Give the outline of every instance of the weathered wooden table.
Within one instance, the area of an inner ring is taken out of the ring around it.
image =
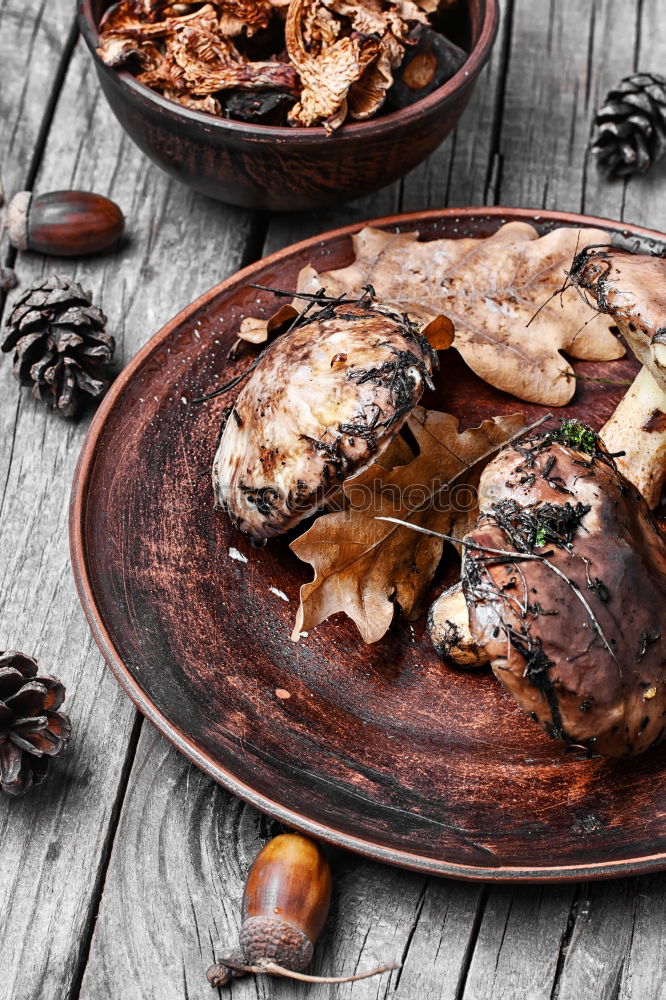
[[[69,487],[87,424],[62,422],[16,388],[7,359],[0,368],[0,648],[21,648],[65,680],[74,732],[70,751],[56,763],[52,781],[26,800],[0,800],[0,996],[5,1000],[193,1000],[214,995],[203,977],[218,939],[235,940],[244,873],[274,824],[207,780],[141,718],[106,668],[83,619],[71,576],[66,538]],[[192,194],[150,165],[120,130],[101,95],[89,56],[76,34],[73,0],[0,0],[0,113],[2,174],[7,190],[75,187],[107,193],[123,207],[129,223],[129,243],[120,255],[75,264],[76,277],[94,289],[117,339],[122,364],[171,316],[205,289],[270,250],[327,228],[383,214],[449,205],[507,204],[588,212],[666,229],[666,164],[627,184],[602,181],[586,153],[591,114],[603,91],[634,69],[661,71],[666,63],[666,11],[662,0],[502,0],[503,18],[492,61],[458,130],[421,168],[375,196],[317,215],[273,217],[216,204]],[[278,981],[240,980],[231,989],[235,998],[288,996],[462,1000],[657,1000],[666,997],[666,874],[597,884],[521,887],[464,884],[412,874],[339,853],[335,859],[335,911],[313,968],[323,974],[366,968],[396,958],[404,963],[400,972],[346,986],[307,986]],[[17,264],[22,283],[69,265],[25,254]]]

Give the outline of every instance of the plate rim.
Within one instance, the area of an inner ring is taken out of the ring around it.
[[[659,871],[666,868],[666,852],[618,861],[536,867],[503,866],[489,867],[461,864],[384,846],[306,817],[257,791],[234,775],[198,746],[169,721],[130,673],[106,630],[95,602],[87,566],[84,533],[88,490],[100,440],[107,419],[126,386],[143,363],[171,334],[176,327],[227,289],[237,285],[261,268],[279,263],[281,259],[332,239],[353,235],[365,227],[417,226],[419,222],[432,219],[510,216],[512,221],[560,221],[571,226],[611,228],[644,238],[666,241],[666,234],[648,228],[603,217],[543,209],[514,208],[505,206],[465,206],[395,214],[349,224],[291,244],[236,271],[189,303],[150,337],[117,376],[94,415],[80,451],[72,483],[69,507],[69,540],[72,569],[78,596],[93,637],[113,675],[138,710],[190,761],[222,787],[264,813],[296,830],[373,860],[428,874],[450,877],[469,882],[521,882],[539,884],[616,878]]]

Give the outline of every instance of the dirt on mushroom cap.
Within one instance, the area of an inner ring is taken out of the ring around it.
[[[480,486],[481,517],[466,541],[476,546],[465,551],[462,576],[469,609],[472,634],[491,659],[493,671],[516,700],[549,734],[609,756],[641,753],[664,737],[663,711],[666,706],[666,669],[663,662],[662,634],[666,631],[666,548],[645,503],[601,450],[592,455],[543,439],[506,450],[485,469]],[[515,558],[490,554],[489,548],[515,554]]]

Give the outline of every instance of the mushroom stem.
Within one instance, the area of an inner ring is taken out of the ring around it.
[[[460,581],[442,593],[431,607],[428,617],[428,631],[435,650],[441,658],[453,660],[458,665],[472,670],[480,668],[489,662],[489,658],[473,639],[470,629],[468,609]]]
[[[599,433],[604,443],[610,453],[625,452],[616,456],[616,464],[624,476],[637,487],[651,508],[655,507],[659,502],[666,477],[666,393],[654,378],[647,367],[643,367],[614,412]]]

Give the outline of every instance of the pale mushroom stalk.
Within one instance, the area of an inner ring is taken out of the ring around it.
[[[612,247],[590,247],[576,255],[570,278],[575,286],[590,293],[600,311],[612,317],[630,348],[643,366],[629,390],[600,432],[600,436],[611,453],[617,453],[617,467],[639,490],[652,509],[659,503],[666,477],[666,259],[632,253]]]
[[[461,583],[459,582],[443,592],[435,601],[429,610],[427,626],[430,637],[437,654],[444,659],[450,659],[459,666],[472,670],[488,664],[489,658],[473,638],[470,628],[468,610]]]

